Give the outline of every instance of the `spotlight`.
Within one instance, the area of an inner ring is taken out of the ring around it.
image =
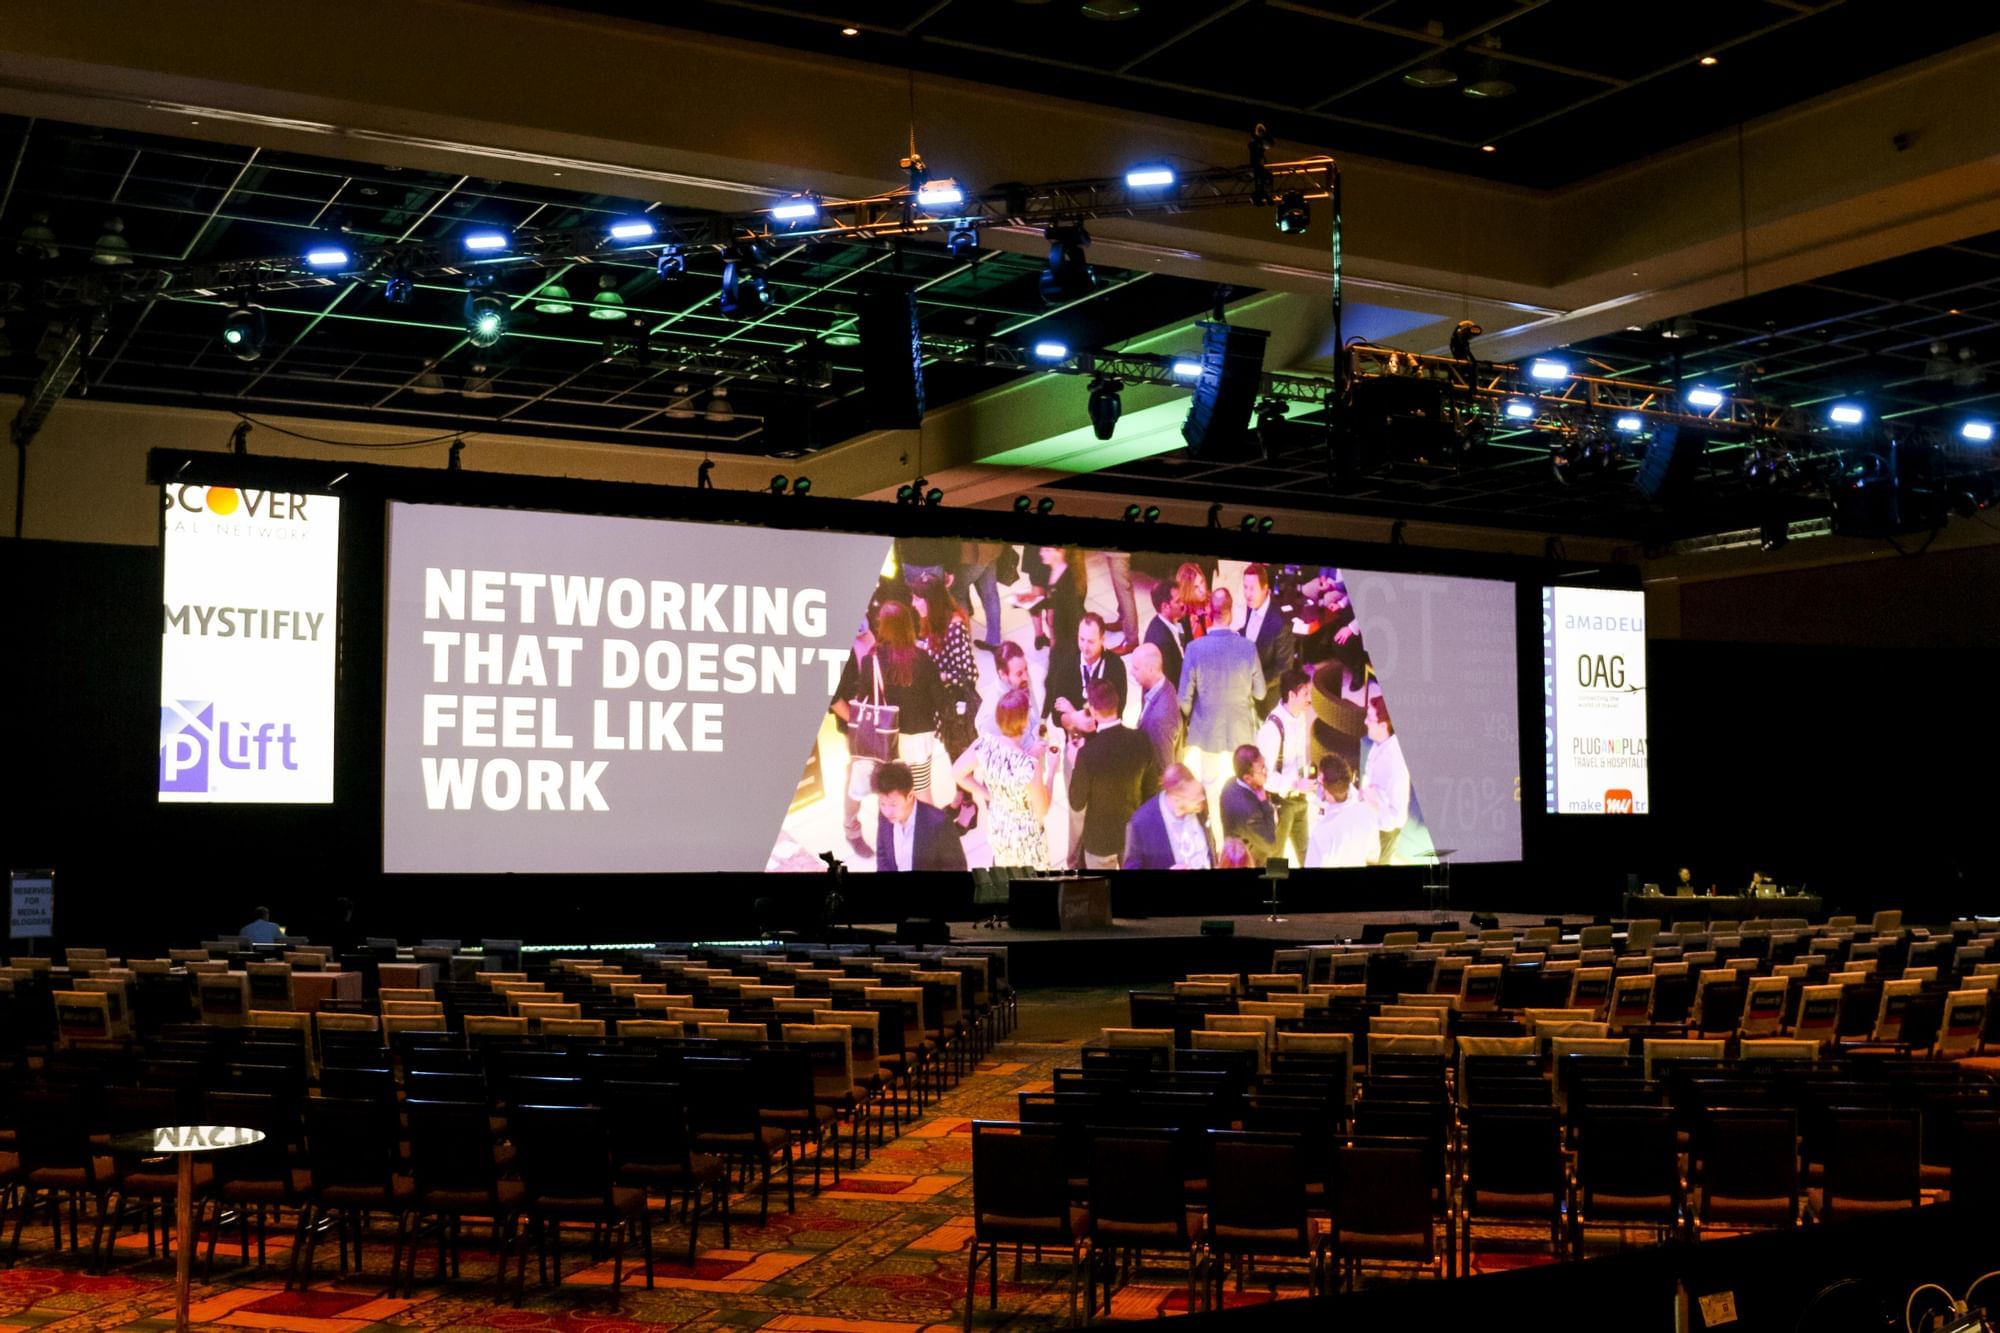
[[[1687,402],[1690,406],[1712,409],[1722,407],[1724,400],[1724,395],[1718,391],[1704,386],[1696,386],[1688,391],[1685,396]]]
[[[719,308],[724,317],[734,319],[760,313],[769,306],[771,298],[766,277],[766,261],[761,247],[752,242],[740,242],[725,255],[721,287],[719,294]]]
[[[118,266],[131,264],[130,246],[123,235],[124,225],[121,218],[114,217],[106,219],[103,230],[96,242],[91,257],[93,263],[106,266]]]
[[[776,474],[771,479],[769,486],[770,492],[774,494],[784,494],[789,484],[789,478],[783,474]]]
[[[1240,521],[1240,529],[1244,532],[1252,532],[1256,529],[1257,521],[1257,515],[1246,513]]]
[[[1176,174],[1172,166],[1162,163],[1150,163],[1134,167],[1126,173],[1125,182],[1129,189],[1148,189],[1172,186],[1176,180]]]
[[[612,273],[604,273],[599,280],[599,290],[593,297],[589,318],[603,320],[622,320],[626,318],[625,300],[618,289],[618,279]]]
[[[657,234],[657,226],[652,220],[645,218],[630,218],[614,222],[607,230],[607,236],[613,241],[632,244],[648,241]]]
[[[896,494],[896,503],[901,504],[914,504],[917,499],[917,491],[915,487],[906,483],[898,487]],[[1017,504],[1017,509],[1025,509],[1025,497],[1021,497],[1021,499]]]
[[[1960,427],[1960,436],[1969,441],[1980,443],[1991,443],[1995,436],[1995,428],[1992,423],[1981,421],[1968,421]]]
[[[352,266],[352,255],[344,245],[335,243],[320,243],[307,250],[303,257],[309,267],[325,270],[343,270]]]
[[[222,331],[222,340],[240,361],[256,361],[260,356],[265,334],[265,325],[262,311],[244,302],[226,315]]]
[[[729,423],[735,421],[735,414],[730,400],[727,385],[717,384],[710,391],[708,400],[703,409],[703,420],[712,423]]]
[[[1143,511],[1141,506],[1135,503],[1131,503],[1126,506],[1123,517],[1126,522],[1136,522],[1140,518]]]
[[[964,262],[979,249],[980,240],[977,228],[971,221],[961,220],[954,223],[946,238],[946,251],[952,259]]]
[[[1143,516],[1144,522],[1148,524],[1156,523],[1160,519],[1162,510],[1156,505],[1146,507]]]
[[[509,238],[506,232],[493,228],[482,227],[467,233],[461,241],[465,250],[474,254],[493,254],[506,251],[509,247]]]
[[[934,487],[925,492],[923,499],[925,504],[932,507],[936,507],[942,503],[945,493],[939,488]]]
[[[1201,372],[1201,362],[1197,360],[1177,359],[1172,362],[1171,371],[1176,378],[1186,380],[1198,379]]]
[[[1067,360],[1070,353],[1066,344],[1056,340],[1043,340],[1035,343],[1032,349],[1034,357],[1039,360],[1052,363]]]
[[[818,218],[820,211],[820,204],[817,198],[808,194],[802,194],[769,210],[769,215],[773,221],[795,224],[804,221]]]
[[[1570,374],[1568,365],[1558,360],[1539,358],[1531,363],[1529,371],[1530,377],[1536,380],[1546,382],[1554,382],[1568,379]]]
[[[810,493],[812,484],[809,478],[804,476],[799,476],[792,482],[792,494],[802,496]]]
[[[1091,240],[1082,223],[1071,226],[1052,226],[1045,231],[1045,238],[1050,244],[1048,260],[1039,280],[1040,294],[1045,303],[1053,305],[1080,299],[1095,289],[1097,281],[1094,270],[1084,255]]]
[[[1088,410],[1094,434],[1099,440],[1110,440],[1122,411],[1122,380],[1116,377],[1098,377],[1092,381],[1089,391]]]
[[[1275,225],[1280,232],[1289,235],[1302,234],[1308,230],[1310,223],[1310,208],[1301,191],[1291,191],[1282,196],[1276,208]]]
[[[1503,410],[1506,417],[1513,420],[1532,420],[1536,414],[1534,406],[1528,401],[1521,399],[1511,399],[1506,402]]]
[[[553,281],[540,288],[534,307],[537,313],[552,315],[566,315],[573,311],[572,297],[567,289],[558,282]]]
[[[1636,415],[1620,415],[1614,422],[1615,429],[1623,433],[1632,434],[1639,433],[1643,428],[1643,419]]]
[[[1053,512],[1055,505],[1054,497],[1043,496],[1035,503],[1036,514],[1045,516]]]
[[[1270,533],[1274,528],[1275,524],[1275,520],[1273,516],[1266,515],[1260,518],[1258,522],[1258,531],[1261,533]]]
[[[415,278],[407,271],[400,270],[393,273],[384,281],[383,296],[387,303],[397,305],[407,305],[413,299],[415,288]]]
[[[963,203],[965,197],[962,188],[950,179],[926,181],[916,192],[916,202],[919,207],[928,211],[935,211]]]
[[[1013,503],[1014,512],[1024,514],[1030,511],[1032,504],[1030,497],[1022,495],[1016,497]]]
[[[505,332],[506,311],[502,301],[490,294],[468,295],[465,306],[466,335],[469,342],[475,347],[488,348],[498,343]]]
[[[685,256],[679,246],[669,245],[661,249],[657,257],[656,274],[661,282],[671,282],[679,280],[685,274],[686,264]]]
[[[1829,419],[1836,425],[1849,426],[1860,425],[1865,418],[1864,408],[1850,403],[1840,403],[1832,406],[1829,412]]]

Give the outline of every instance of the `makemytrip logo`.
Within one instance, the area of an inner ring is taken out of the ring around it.
[[[239,771],[298,770],[294,750],[298,740],[289,722],[215,721],[216,707],[212,702],[182,700],[161,706],[159,792],[163,794],[205,794],[212,791],[217,768]]]
[[[1604,795],[1604,812],[1608,814],[1634,814],[1634,794],[1628,789],[1608,789]]]

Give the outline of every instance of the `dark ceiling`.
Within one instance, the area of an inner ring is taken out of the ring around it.
[[[1542,186],[1574,181],[2000,31],[2000,8],[1985,2],[1909,4],[1906,0],[1677,0],[1667,5],[1591,0],[1128,0],[776,0],[554,0],[564,8],[695,29],[1243,130],[1262,120],[1283,140]]]

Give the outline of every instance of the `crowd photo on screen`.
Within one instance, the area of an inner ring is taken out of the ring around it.
[[[1433,854],[1396,727],[1340,569],[1119,551],[900,538],[879,579],[767,868],[819,872],[828,849],[855,871],[1262,869],[1275,856],[1297,866],[1330,868],[1423,863]]]

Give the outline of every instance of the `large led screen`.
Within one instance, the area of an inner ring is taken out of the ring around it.
[[[165,802],[324,803],[333,799],[340,506],[337,497],[201,485],[163,486],[163,600],[158,797]]]
[[[1545,783],[1547,813],[1643,814],[1649,812],[1644,595],[1641,591],[1551,586],[1542,592]]]
[[[1500,582],[1152,554],[401,504],[390,510],[385,690],[384,867],[391,872],[823,871],[829,853],[857,871],[1005,867],[1124,869],[1262,866],[1270,856],[1327,867],[1519,859],[1520,837],[1513,586]]]

